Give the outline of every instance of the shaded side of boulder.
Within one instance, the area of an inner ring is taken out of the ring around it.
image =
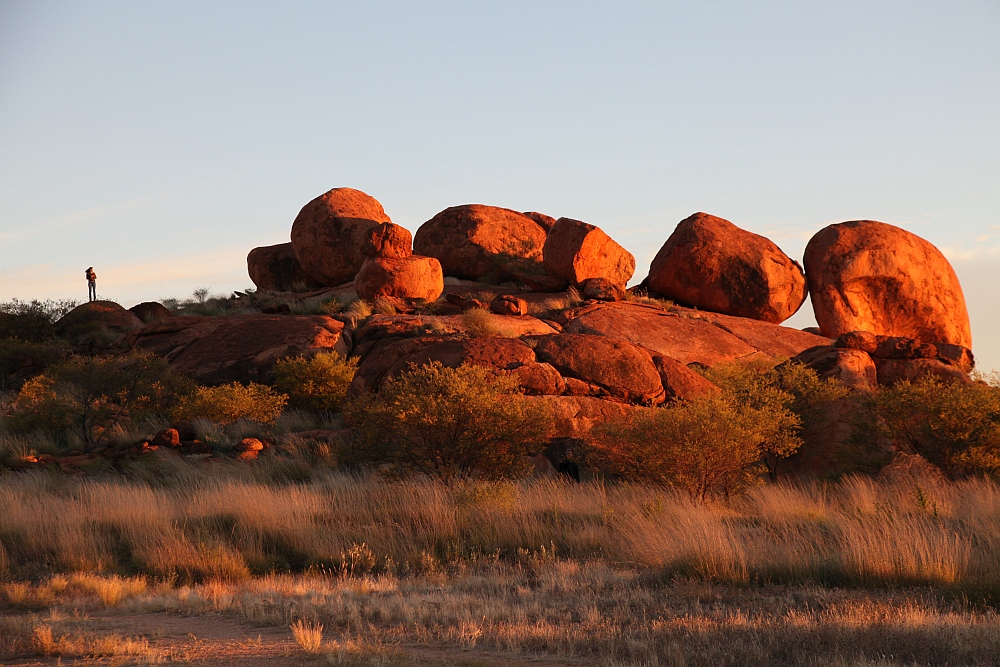
[[[523,212],[523,215],[533,220],[547,232],[553,227],[556,222],[556,218],[537,212],[530,211],[532,212]]]
[[[291,241],[295,256],[306,273],[325,286],[336,286],[352,280],[359,270],[365,258],[364,252],[365,244],[369,241],[371,228],[391,221],[379,202],[363,192],[349,188],[335,188],[307,203],[296,217],[291,230]]]
[[[594,278],[603,278],[623,289],[635,271],[635,257],[613,240],[597,226],[568,218],[560,218],[549,231],[544,243],[543,255],[545,267],[551,274],[567,281],[575,287],[580,287],[584,281]]]
[[[789,360],[800,363],[814,370],[822,378],[833,378],[858,391],[870,392],[874,390],[877,384],[876,366],[871,357],[865,352],[859,349],[836,347],[827,345],[814,347],[803,351]]]
[[[866,331],[879,335],[904,337],[932,343],[948,343],[972,349],[970,322],[964,296],[956,274],[943,254],[928,241],[895,226],[875,221],[863,220],[831,225],[819,231],[809,242],[805,251],[804,262],[814,311],[819,325],[826,336],[835,337],[851,331]]]
[[[518,380],[527,395],[560,395],[566,390],[566,382],[559,373],[551,364],[529,361],[515,367],[510,371]]]
[[[57,335],[68,340],[77,350],[94,351],[106,350],[117,346],[125,335],[142,327],[143,323],[138,317],[117,303],[109,301],[95,301],[82,304],[73,309],[56,322],[55,327]]]
[[[286,243],[255,248],[247,255],[248,274],[258,291],[277,291],[281,292],[302,291],[319,288],[323,285],[306,273],[296,257],[291,243]]]
[[[537,338],[535,353],[539,361],[549,363],[559,371],[561,375],[593,384],[605,389],[612,397],[629,402],[654,405],[664,402],[664,393],[659,374],[649,352],[624,340],[601,336],[577,334],[559,334]]]
[[[172,312],[159,302],[143,302],[127,309],[145,323],[174,316]]]
[[[444,289],[443,273],[440,262],[436,258],[415,255],[396,258],[384,257],[370,257],[365,260],[354,281],[354,287],[360,298],[372,300],[381,297],[425,300],[431,302],[436,301],[441,295]]]
[[[882,386],[892,386],[903,381],[913,382],[928,376],[935,377],[948,382],[970,383],[971,379],[961,368],[935,359],[875,359],[876,364],[878,384]]]
[[[470,280],[486,279],[492,281],[515,279],[522,274],[544,276],[546,272],[542,264],[542,250],[547,232],[535,220],[521,213],[505,208],[475,204],[468,204],[445,209],[423,224],[416,232],[413,243],[414,252],[436,258],[440,261],[445,275]]]
[[[679,223],[651,262],[647,287],[669,299],[704,310],[775,323],[783,322],[797,311],[806,298],[806,281],[801,268],[770,240],[742,229],[727,220],[703,213],[697,213]]]

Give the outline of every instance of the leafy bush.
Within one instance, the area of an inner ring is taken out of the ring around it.
[[[357,367],[357,359],[345,360],[335,353],[320,353],[310,358],[298,357],[277,362],[273,370],[277,390],[288,395],[288,403],[290,407],[317,411],[322,410],[339,411]]]
[[[741,492],[758,482],[763,469],[761,461],[766,453],[779,459],[793,454],[801,444],[796,434],[801,422],[798,417],[784,405],[785,398],[777,394],[763,397],[760,401],[747,401],[730,392],[673,404],[667,407],[642,411],[621,421],[611,423],[597,429],[601,444],[586,449],[583,455],[585,462],[595,465],[620,478],[676,486],[698,499]]]
[[[42,374],[26,382],[14,401],[8,424],[13,431],[41,430],[55,432],[70,430],[77,431],[86,443],[99,443],[118,427],[139,416],[166,413],[181,394],[190,390],[190,382],[169,372],[166,361],[153,355],[142,353],[130,353],[118,357],[102,358],[76,357],[55,365]]]
[[[869,399],[861,427],[870,436],[886,438],[899,448],[919,454],[951,477],[980,472],[995,475],[1000,474],[1000,387],[984,382],[965,383],[944,381],[934,377],[925,377],[913,383],[905,382],[880,390]]]
[[[27,315],[44,318],[51,323],[55,322],[79,305],[77,301],[69,299],[41,301],[34,299],[29,302],[24,302],[14,297],[10,302],[0,303],[0,312],[16,315]]]
[[[518,382],[514,378],[494,375],[490,370],[478,366],[444,367],[439,361],[423,366],[413,366],[397,378],[385,379],[376,397],[365,397],[349,404],[345,411],[346,418],[358,424],[358,450],[371,459],[387,461],[414,471],[444,478],[465,475],[496,479],[519,473],[526,469],[525,457],[540,451],[552,425],[552,415],[541,404],[521,395]]]
[[[18,339],[0,339],[0,391],[19,388],[23,381],[39,374],[49,367],[66,358],[68,350],[66,345],[58,342],[34,342]]]
[[[265,424],[271,424],[280,416],[288,400],[288,396],[276,392],[269,386],[251,383],[245,386],[237,382],[215,387],[199,387],[191,394],[182,398],[173,412],[174,418],[187,420],[199,418],[203,418],[219,424],[230,424],[242,418]]]

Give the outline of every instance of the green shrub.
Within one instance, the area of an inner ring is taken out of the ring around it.
[[[496,479],[520,473],[527,469],[525,457],[540,451],[552,425],[552,416],[542,404],[521,395],[519,385],[515,378],[494,375],[490,370],[478,366],[444,367],[439,361],[423,366],[413,366],[398,377],[384,380],[377,396],[363,398],[348,404],[345,414],[349,420],[359,425],[357,441],[358,451],[370,459],[392,462],[403,468],[443,478],[465,475]]]
[[[51,366],[66,358],[68,351],[67,345],[56,341],[44,342],[34,342],[12,338],[10,339],[0,339],[0,391],[20,388],[24,381],[41,373]]]
[[[800,425],[799,418],[779,402],[764,402],[759,406],[752,406],[732,395],[724,393],[672,404],[667,407],[641,411],[628,418],[596,428],[601,443],[584,450],[583,459],[619,478],[677,486],[698,499],[741,492],[758,482],[764,469],[762,459],[767,453],[779,459],[793,454],[802,443],[795,434]]]
[[[36,430],[55,432],[70,430],[77,431],[86,443],[97,443],[106,439],[116,428],[142,416],[166,413],[181,395],[190,390],[190,382],[170,372],[165,360],[146,353],[131,353],[107,358],[76,357],[55,365],[42,374],[26,382],[14,401],[8,423],[12,430],[22,432]]]
[[[290,407],[317,411],[322,410],[339,411],[357,367],[357,359],[344,359],[335,353],[320,353],[310,358],[298,357],[277,362],[273,370],[276,388],[281,392],[288,395],[288,403]]]
[[[944,381],[934,377],[925,377],[913,383],[902,382],[890,388],[881,389],[870,398],[860,425],[861,431],[869,436],[886,438],[899,448],[917,453],[952,477],[975,473],[1000,474],[1000,387],[984,382],[965,383]]]
[[[182,398],[172,413],[174,418],[186,420],[203,418],[219,424],[229,424],[241,419],[246,419],[264,424],[271,424],[280,416],[288,400],[288,396],[276,392],[269,386],[251,383],[245,386],[237,382],[215,387],[199,387],[191,394]]]

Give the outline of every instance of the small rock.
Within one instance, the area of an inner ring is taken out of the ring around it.
[[[581,285],[581,294],[584,299],[610,302],[621,301],[625,299],[625,291],[621,286],[616,284],[605,278],[591,278],[584,281]]]
[[[490,304],[490,311],[499,315],[522,316],[529,314],[529,307],[527,301],[516,296],[504,294],[494,297]]]

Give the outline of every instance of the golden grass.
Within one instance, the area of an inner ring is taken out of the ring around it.
[[[663,488],[627,485],[575,484],[549,479],[509,483],[467,483],[449,486],[429,481],[390,481],[332,473],[314,474],[310,482],[282,484],[225,475],[224,465],[205,472],[192,466],[176,468],[176,481],[156,485],[134,479],[74,479],[37,474],[0,478],[0,548],[7,573],[23,577],[60,572],[142,574],[193,582],[209,578],[242,579],[254,573],[312,568],[363,574],[371,572],[420,573],[494,557],[513,563],[539,553],[642,567],[664,575],[732,583],[769,582],[859,586],[940,585],[990,596],[1000,591],[1000,487],[991,482],[973,480],[955,483],[907,480],[891,483],[853,477],[837,484],[769,485],[727,504],[703,505]],[[132,596],[110,588],[103,596],[112,605],[117,595]],[[12,599],[20,594],[6,586],[3,593]]]
[[[298,619],[289,626],[297,643],[304,652],[308,654],[315,654],[319,653],[322,646],[323,632],[323,625]]]

